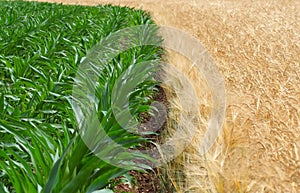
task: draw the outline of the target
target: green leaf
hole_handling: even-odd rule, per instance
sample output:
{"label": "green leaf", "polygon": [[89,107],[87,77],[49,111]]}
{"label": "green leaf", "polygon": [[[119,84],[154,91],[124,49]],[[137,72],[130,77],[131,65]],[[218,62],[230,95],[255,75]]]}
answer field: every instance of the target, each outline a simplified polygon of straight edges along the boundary
{"label": "green leaf", "polygon": [[[136,128],[136,123],[127,128],[122,128],[112,110],[112,94],[113,88],[119,82],[120,93],[125,95],[118,98],[123,106],[119,106],[121,115],[124,106],[128,107],[135,121],[141,111],[148,111],[154,83],[149,81],[149,76],[160,57],[159,38],[156,34],[157,30],[151,27],[130,36],[128,45],[134,47],[121,53],[117,43],[121,39],[113,34],[121,29],[138,25],[153,23],[149,15],[143,12],[124,7],[102,6],[92,7],[20,1],[3,1],[0,5],[0,22],[1,28],[0,38],[0,134],[2,141],[0,145],[0,175],[4,185],[0,187],[0,191],[6,191],[5,187],[9,187],[9,191],[18,193],[29,192],[84,192],[106,187],[110,180],[123,174],[127,170],[117,168],[101,160],[97,156],[105,158],[116,154],[116,160],[128,164],[128,168],[146,168],[136,166],[131,161],[135,155],[121,152],[127,148],[133,148],[149,139],[128,132]],[[91,140],[93,152],[89,149],[83,140],[72,108],[74,81],[76,74],[81,73],[77,67],[88,61],[93,67],[86,73],[82,73],[83,80],[92,75],[98,78],[97,82],[90,81],[83,85],[95,92],[97,105],[92,103],[82,104],[91,107],[98,107],[91,120],[87,120],[92,132],[88,133],[87,139]],[[149,41],[149,39],[157,40],[157,46],[139,46],[144,41]],[[97,52],[99,42],[105,42],[105,52]],[[107,62],[104,57],[117,54],[113,60]],[[77,94],[85,96],[85,87]],[[120,117],[121,122],[127,123],[126,117]],[[109,139],[115,141],[114,145],[108,144]],[[118,82],[124,73],[124,79]],[[139,65],[144,63],[148,65]]]}
{"label": "green leaf", "polygon": [[111,190],[107,189],[104,189],[100,190],[94,191],[91,193],[115,193]]}

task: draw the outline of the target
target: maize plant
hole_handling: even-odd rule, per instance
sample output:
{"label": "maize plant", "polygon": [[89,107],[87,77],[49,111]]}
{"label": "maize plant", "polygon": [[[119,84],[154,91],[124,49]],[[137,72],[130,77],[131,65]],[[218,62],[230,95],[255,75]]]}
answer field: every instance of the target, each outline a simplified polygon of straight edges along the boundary
{"label": "maize plant", "polygon": [[[80,134],[78,122],[74,113],[72,91],[79,65],[86,60],[86,57],[92,48],[111,34],[121,29],[138,25],[149,25],[154,23],[146,12],[123,7],[114,7],[109,5],[92,7],[17,1],[2,1],[0,5],[0,131],[0,192],[32,193],[36,192],[55,193],[69,193],[92,192],[96,191],[109,192],[108,185],[114,178],[126,174],[130,169],[143,170],[149,166],[130,163],[126,168],[118,167],[100,159],[85,143]],[[155,71],[162,54],[160,46],[161,40],[154,29],[147,32],[149,36],[156,38],[155,45],[147,46],[135,46],[119,54],[108,62],[96,64],[104,69],[97,74],[97,82],[92,82],[95,93],[97,110],[95,115],[103,131],[121,147],[134,149],[150,139],[124,129],[116,120],[116,116],[111,109],[111,95],[116,81],[129,69],[138,68],[138,63],[147,62],[147,71],[143,70],[139,71],[142,78],[136,88],[127,97],[129,101],[128,105],[133,118],[138,119],[140,114],[150,110],[151,96],[155,93],[158,82],[150,78],[149,74]],[[97,153],[116,151],[104,144],[99,133],[97,140]],[[90,120],[86,120],[97,134],[99,125]],[[135,155],[126,152],[123,159],[133,159]],[[126,84],[129,80],[121,79],[121,84]]]}

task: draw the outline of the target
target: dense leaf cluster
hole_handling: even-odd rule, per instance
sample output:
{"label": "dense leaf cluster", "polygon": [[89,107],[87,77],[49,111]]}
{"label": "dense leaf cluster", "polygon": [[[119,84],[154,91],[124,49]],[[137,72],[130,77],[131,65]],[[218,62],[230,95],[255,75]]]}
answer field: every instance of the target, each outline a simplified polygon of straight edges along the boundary
{"label": "dense leaf cluster", "polygon": [[[106,187],[112,179],[126,173],[127,169],[115,167],[101,160],[90,151],[80,137],[73,110],[71,106],[72,97],[72,88],[79,64],[83,61],[89,50],[101,40],[117,30],[127,27],[138,25],[147,25],[153,23],[148,15],[141,11],[124,7],[102,6],[91,7],[15,1],[11,2],[1,1],[0,6],[0,137],[0,178],[0,192],[32,193],[37,192],[91,192]],[[129,148],[135,148],[147,139],[123,129],[116,121],[110,107],[111,103],[110,98],[114,83],[122,73],[141,62],[152,61],[148,71],[152,73],[160,58],[159,37],[156,46],[139,46],[128,50],[120,54],[104,66],[97,85],[95,85],[99,111],[98,116],[100,123],[110,137],[123,146]],[[149,110],[149,103],[154,92],[156,83],[149,78],[138,86],[130,96],[130,110],[135,119],[141,113]],[[147,72],[142,71],[142,76],[148,76]],[[152,35],[155,36],[155,31],[151,31]]]}

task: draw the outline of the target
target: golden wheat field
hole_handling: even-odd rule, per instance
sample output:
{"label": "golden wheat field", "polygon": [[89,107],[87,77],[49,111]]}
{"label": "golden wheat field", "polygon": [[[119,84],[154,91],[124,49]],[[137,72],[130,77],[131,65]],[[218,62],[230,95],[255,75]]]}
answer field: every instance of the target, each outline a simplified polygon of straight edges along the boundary
{"label": "golden wheat field", "polygon": [[[199,127],[190,145],[174,163],[167,166],[169,176],[178,192],[218,192],[222,193],[247,192],[274,192],[295,193],[300,192],[300,1],[296,0],[228,0],[224,1],[218,0],[167,0],[163,1],[151,0],[126,0],[122,1],[112,0],[54,0],[51,2],[62,2],[68,4],[94,5],[108,3],[139,8],[149,11],[156,22],[160,25],[166,25],[176,27],[189,33],[199,39],[214,59],[225,81],[227,103],[226,120],[223,126],[223,131],[218,140],[210,151],[204,156],[200,156],[197,148],[205,130],[205,122],[209,116],[210,101],[208,92],[199,74],[190,69],[182,66],[192,65],[184,58],[170,52],[169,56],[171,63],[179,68],[191,70],[185,72],[196,87],[198,98],[191,99],[198,103],[204,121]],[[179,179],[174,168],[181,168],[186,179]],[[180,111],[184,109],[180,106],[176,106],[176,99],[172,99],[171,104]]]}

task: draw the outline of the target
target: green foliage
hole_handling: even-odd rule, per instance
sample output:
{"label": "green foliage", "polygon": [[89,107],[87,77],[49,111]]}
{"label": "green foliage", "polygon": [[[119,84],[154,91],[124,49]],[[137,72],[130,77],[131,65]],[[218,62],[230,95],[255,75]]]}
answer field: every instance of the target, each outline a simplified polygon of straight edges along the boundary
{"label": "green foliage", "polygon": [[[78,128],[71,104],[74,79],[78,66],[92,47],[108,35],[120,29],[136,25],[153,23],[148,15],[141,11],[125,8],[109,6],[86,7],[82,6],[65,6],[56,4],[14,1],[10,2],[2,1],[0,5],[0,139],[0,192],[32,193],[37,192],[66,192],[92,192],[106,187],[109,182],[114,178],[125,174],[128,169],[115,167],[101,160],[90,151],[79,135]],[[122,128],[116,121],[116,117],[111,110],[111,96],[113,85],[122,74],[131,68],[135,68],[139,62],[151,62],[147,72],[154,70],[162,52],[159,46],[160,40],[158,36],[157,46],[140,46],[129,50],[120,54],[105,66],[97,85],[92,85],[96,90],[96,96],[99,102],[99,108],[97,116],[106,133],[123,147],[134,148],[147,140]],[[131,114],[137,119],[139,114],[149,110],[149,104],[156,85],[154,81],[148,79],[138,85],[129,97]],[[107,147],[98,151],[103,153],[115,150]],[[131,168],[142,169],[147,167],[136,165]],[[148,73],[141,71],[141,76],[147,77]],[[98,192],[110,192],[104,189]],[[150,35],[156,36],[153,30]]]}

